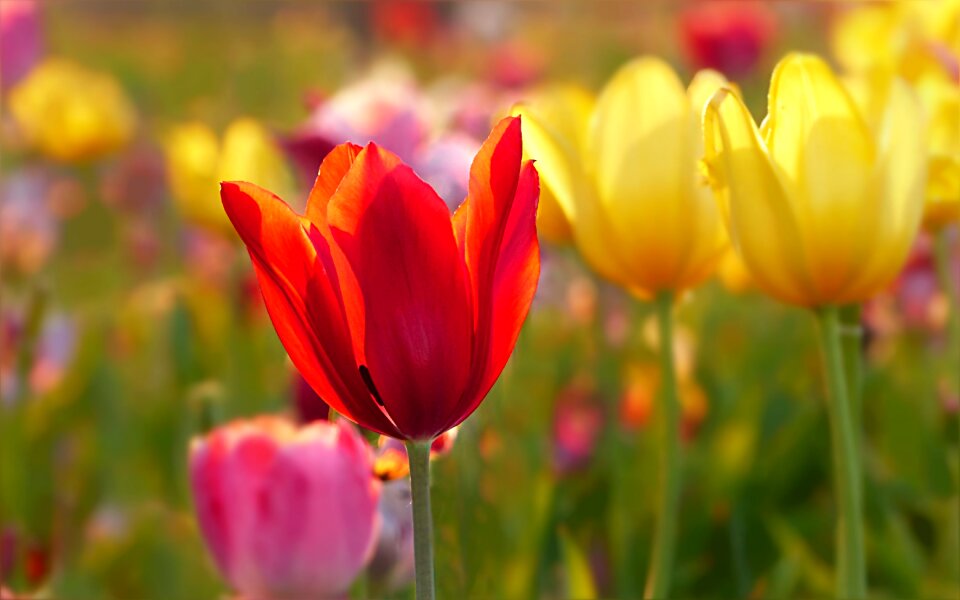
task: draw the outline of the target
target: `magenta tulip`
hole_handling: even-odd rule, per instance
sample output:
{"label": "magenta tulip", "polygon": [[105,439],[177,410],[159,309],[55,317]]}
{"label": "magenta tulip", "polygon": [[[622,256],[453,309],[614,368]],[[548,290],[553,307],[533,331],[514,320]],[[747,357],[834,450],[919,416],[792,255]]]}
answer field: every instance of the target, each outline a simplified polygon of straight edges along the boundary
{"label": "magenta tulip", "polygon": [[221,574],[242,597],[252,600],[343,597],[371,556],[379,527],[378,505],[381,484],[372,475],[372,454],[368,445],[351,425],[342,420],[335,422],[318,421],[299,429],[288,421],[272,416],[230,423],[193,442],[190,453],[190,474],[199,526]]}

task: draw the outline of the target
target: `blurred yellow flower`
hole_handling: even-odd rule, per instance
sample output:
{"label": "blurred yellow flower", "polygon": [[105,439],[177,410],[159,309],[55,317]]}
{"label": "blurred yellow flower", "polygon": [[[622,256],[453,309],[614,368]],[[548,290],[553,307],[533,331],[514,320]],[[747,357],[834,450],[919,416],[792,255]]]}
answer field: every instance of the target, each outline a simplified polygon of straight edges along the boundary
{"label": "blurred yellow flower", "polygon": [[813,55],[789,54],[774,69],[769,95],[768,116],[759,130],[741,100],[727,89],[719,90],[709,101],[704,114],[705,166],[736,248],[758,287],[782,301],[803,306],[840,305],[864,300],[889,283],[899,271],[916,234],[922,214],[926,166],[922,116],[918,103],[908,86],[899,80],[892,84],[879,130],[875,134],[848,92],[824,61]]}
{"label": "blurred yellow flower", "polygon": [[948,82],[938,78],[930,77],[916,83],[916,87],[920,98],[926,109],[929,159],[924,227],[931,231],[936,231],[950,223],[960,223],[960,85],[956,82]]}
{"label": "blurred yellow flower", "polygon": [[173,129],[167,137],[165,146],[170,188],[178,209],[184,219],[206,228],[225,233],[232,233],[233,229],[221,205],[219,189],[219,181],[243,179],[272,190],[282,197],[291,197],[292,175],[270,133],[260,123],[248,118],[241,118],[234,121],[227,127],[221,144],[213,130],[203,123],[195,122],[181,125]]}
{"label": "blurred yellow flower", "polygon": [[522,114],[524,145],[536,162],[544,186],[555,197],[572,228],[574,240],[588,263],[600,274],[642,296],[692,287],[709,275],[727,244],[719,212],[696,166],[703,146],[699,135],[701,108],[711,93],[727,82],[720,74],[708,70],[697,74],[687,91],[671,67],[657,58],[645,57],[634,60],[620,69],[603,89],[591,111],[589,100],[555,100],[554,107],[577,106],[573,109],[545,109],[543,99],[514,107],[514,114]]}
{"label": "blurred yellow flower", "polygon": [[[522,109],[523,113],[534,115],[542,123],[550,124],[555,130],[558,138],[571,146],[581,156],[585,151],[588,123],[595,104],[593,96],[583,88],[570,84],[550,84],[534,91],[525,98]],[[555,243],[563,243],[571,240],[572,234],[571,228],[551,186],[552,181],[542,178],[537,224],[540,235]]]}
{"label": "blurred yellow flower", "polygon": [[939,73],[947,79],[957,80],[960,49],[960,0],[901,0],[888,2],[864,4],[840,13],[833,25],[831,42],[834,54],[845,70],[856,73],[881,72],[896,74],[911,82],[932,72]]}
{"label": "blurred yellow flower", "polygon": [[97,158],[115,151],[131,139],[136,125],[135,109],[117,82],[109,75],[89,70],[65,59],[51,58],[38,65],[10,91],[9,106],[12,117],[27,144],[55,160],[66,162],[83,161]]}

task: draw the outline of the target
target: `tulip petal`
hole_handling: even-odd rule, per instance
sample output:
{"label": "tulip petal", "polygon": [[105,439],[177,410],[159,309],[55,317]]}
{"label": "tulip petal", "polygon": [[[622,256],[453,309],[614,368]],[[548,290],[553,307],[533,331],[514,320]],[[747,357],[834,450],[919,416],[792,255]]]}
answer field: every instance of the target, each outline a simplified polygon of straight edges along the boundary
{"label": "tulip petal", "polygon": [[623,285],[630,284],[624,276],[629,270],[619,254],[620,245],[610,243],[614,235],[611,226],[597,200],[595,191],[585,172],[581,156],[574,143],[566,138],[527,106],[522,104],[514,107],[513,114],[522,117],[523,144],[527,153],[534,159],[543,184],[550,189],[572,228],[575,241],[584,258],[601,276]]}
{"label": "tulip petal", "polygon": [[868,257],[861,264],[856,276],[849,281],[837,299],[838,303],[849,303],[863,301],[886,287],[900,271],[912,246],[923,215],[923,196],[927,172],[922,110],[907,85],[899,80],[895,80],[890,90],[880,134],[881,152],[873,174],[877,181],[874,187],[879,190],[877,206],[864,218],[864,228],[870,230],[860,233],[870,241]]}
{"label": "tulip petal", "polygon": [[704,115],[704,135],[705,165],[722,211],[727,219],[732,240],[757,284],[779,299],[794,304],[805,304],[808,297],[809,284],[791,201],[778,173],[766,154],[753,120],[748,110],[731,90],[722,87],[708,102]]}
{"label": "tulip petal", "polygon": [[864,214],[878,213],[877,201],[879,190],[872,189],[875,151],[872,135],[853,99],[825,62],[814,55],[791,54],[778,64],[771,80],[769,113],[764,132],[770,156],[797,191],[798,203],[795,208],[804,240],[808,263],[819,298],[831,298],[860,271],[873,240],[862,234]]}
{"label": "tulip petal", "polygon": [[305,233],[306,220],[294,213],[281,199],[257,186],[243,182],[223,182],[221,192],[224,208],[249,251],[258,279],[267,310],[283,345],[298,370],[322,398],[344,416],[369,428],[387,435],[398,435],[396,428],[382,413],[371,398],[368,404],[359,400],[370,396],[356,371],[350,339],[340,302],[332,289],[322,261],[317,261],[317,249]]}
{"label": "tulip petal", "polygon": [[538,174],[530,161],[521,163],[522,147],[521,121],[519,117],[509,117],[500,121],[482,146],[471,168],[468,197],[453,216],[458,243],[464,256],[474,297],[474,371],[470,386],[449,421],[447,427],[459,424],[479,405],[503,369],[514,347],[522,324],[529,310],[538,282],[540,265],[539,242],[536,233],[536,216],[539,188]]}
{"label": "tulip petal", "polygon": [[588,172],[595,174],[599,196],[619,246],[633,249],[633,255],[624,257],[635,284],[650,291],[672,286],[692,239],[690,208],[687,203],[679,201],[695,167],[692,133],[689,128],[689,102],[683,84],[669,65],[656,58],[640,58],[622,67],[613,77],[600,94],[593,117],[586,155]]}
{"label": "tulip petal", "polygon": [[[595,100],[590,93],[575,85],[547,85],[528,97],[522,105],[515,106],[510,113],[514,116],[524,115],[523,123],[524,155],[538,161],[537,169],[541,176],[541,186],[538,211],[538,231],[540,236],[556,243],[567,242],[572,236],[572,228],[556,197],[557,192],[551,185],[565,186],[564,179],[568,177],[584,178],[581,156],[586,144],[587,131]],[[550,137],[557,137],[557,145],[562,144],[571,164],[571,168],[560,171],[549,178],[545,177],[539,157],[530,153],[533,148],[539,155],[545,152],[537,150],[543,143],[531,142],[531,137],[538,135],[537,129],[542,130],[546,123],[550,126]],[[527,115],[534,115],[538,123],[528,127]],[[570,189],[562,189],[559,193],[569,195]]]}
{"label": "tulip petal", "polygon": [[313,187],[308,198],[305,216],[326,234],[326,218],[328,202],[339,186],[361,151],[363,147],[347,142],[338,146],[328,153],[321,164]]}
{"label": "tulip petal", "polygon": [[447,207],[440,197],[394,155],[370,143],[359,155],[329,202],[326,213],[332,236],[350,263],[362,293],[365,316],[365,340],[356,354],[368,361],[360,366],[366,383],[405,436],[410,439],[428,439],[442,432],[442,417],[462,393],[469,374],[472,332],[471,321],[472,304],[468,291],[466,273],[455,240]]}

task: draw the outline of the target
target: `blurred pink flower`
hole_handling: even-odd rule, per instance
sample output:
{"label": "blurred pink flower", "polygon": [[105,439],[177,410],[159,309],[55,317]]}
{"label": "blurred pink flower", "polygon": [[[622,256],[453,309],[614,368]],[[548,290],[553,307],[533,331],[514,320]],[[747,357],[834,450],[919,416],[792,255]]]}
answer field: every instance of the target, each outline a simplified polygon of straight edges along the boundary
{"label": "blurred pink flower", "polygon": [[[64,315],[54,315],[45,320],[35,343],[32,363],[27,374],[27,386],[30,394],[46,394],[54,390],[63,379],[76,353],[77,343],[77,331],[75,323]],[[5,310],[0,317],[0,400],[4,404],[10,404],[23,390],[17,371],[18,352],[22,348],[25,325],[23,315],[11,310]]]}
{"label": "blurred pink flower", "polygon": [[299,429],[282,418],[264,417],[232,422],[191,443],[190,474],[199,525],[220,572],[242,596],[259,600],[275,598],[322,598],[343,596],[369,560],[379,527],[378,505],[381,483],[372,476],[372,458],[369,446],[351,425],[342,419],[336,422],[318,421]]}
{"label": "blurred pink flower", "polygon": [[556,401],[553,420],[554,466],[559,473],[569,473],[587,466],[593,456],[596,445],[604,425],[604,417],[599,401],[592,392],[583,385],[575,383],[560,393]]}
{"label": "blurred pink flower", "polygon": [[42,56],[44,44],[39,7],[39,3],[34,0],[3,0],[0,4],[0,84],[4,90],[8,90],[33,68]]}
{"label": "blurred pink flower", "polygon": [[48,200],[52,188],[51,180],[44,171],[36,169],[17,170],[5,178],[0,189],[3,200],[0,204],[0,270],[9,270],[21,275],[31,275],[41,268],[56,246],[59,235],[59,222],[51,210]]}
{"label": "blurred pink flower", "polygon": [[[919,235],[899,276],[885,293],[870,300],[864,307],[863,319],[871,334],[880,338],[888,337],[903,329],[937,332],[945,330],[949,309],[947,296],[941,288],[938,278],[932,241],[929,235]],[[953,283],[960,290],[960,244],[955,236],[951,241],[950,271],[953,275]]]}
{"label": "blurred pink flower", "polygon": [[741,2],[735,1],[719,2],[701,0],[683,11],[679,18],[680,40],[687,58],[695,69],[715,69],[732,78],[743,77],[753,70],[776,35],[778,27],[776,15],[761,2]]}
{"label": "blurred pink flower", "polygon": [[[361,145],[372,142],[396,154],[434,188],[452,210],[462,202],[466,195],[469,168],[481,142],[464,132],[446,131],[434,136],[434,128],[444,129],[436,123],[437,111],[430,98],[402,71],[383,68],[369,76],[341,90],[326,100],[320,102],[304,124],[282,140],[282,145],[298,167],[306,185],[312,185],[324,156],[336,145],[346,141]],[[489,120],[484,125],[489,132]]]}

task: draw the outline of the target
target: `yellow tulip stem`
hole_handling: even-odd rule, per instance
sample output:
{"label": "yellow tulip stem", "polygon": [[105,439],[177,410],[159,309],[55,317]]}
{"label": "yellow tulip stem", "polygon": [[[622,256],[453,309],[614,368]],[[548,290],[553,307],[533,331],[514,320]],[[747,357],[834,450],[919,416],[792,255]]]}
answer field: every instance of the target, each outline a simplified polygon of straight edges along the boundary
{"label": "yellow tulip stem", "polygon": [[847,388],[853,415],[854,431],[858,438],[862,430],[863,412],[862,391],[863,381],[862,348],[863,332],[861,324],[862,307],[858,304],[844,306],[840,311],[842,338],[842,354],[846,376]]}
{"label": "yellow tulip stem", "polygon": [[852,406],[847,391],[847,381],[843,364],[841,320],[838,307],[828,306],[818,311],[819,327],[830,396],[828,400],[834,468],[835,493],[838,507],[836,538],[836,597],[847,600],[858,600],[866,597],[866,564],[864,552],[862,491],[863,483],[858,440]]}
{"label": "yellow tulip stem", "polygon": [[417,600],[435,600],[435,587],[431,507],[430,502],[430,482],[429,465],[431,441],[407,441],[406,446],[410,470],[414,534],[415,586],[415,595]]}
{"label": "yellow tulip stem", "polygon": [[655,299],[659,332],[661,377],[660,392],[661,426],[660,461],[660,495],[653,549],[644,598],[662,599],[671,597],[670,586],[673,568],[677,534],[677,524],[681,484],[680,457],[680,405],[678,397],[673,348],[673,293],[661,291]]}

